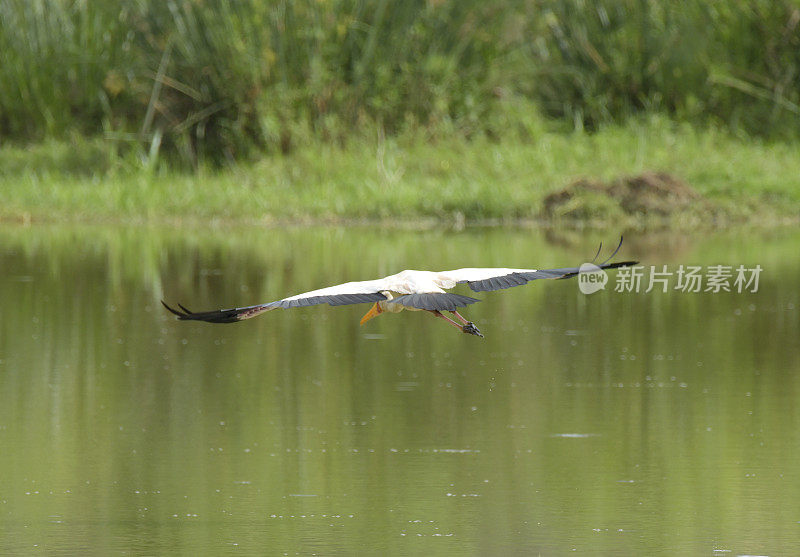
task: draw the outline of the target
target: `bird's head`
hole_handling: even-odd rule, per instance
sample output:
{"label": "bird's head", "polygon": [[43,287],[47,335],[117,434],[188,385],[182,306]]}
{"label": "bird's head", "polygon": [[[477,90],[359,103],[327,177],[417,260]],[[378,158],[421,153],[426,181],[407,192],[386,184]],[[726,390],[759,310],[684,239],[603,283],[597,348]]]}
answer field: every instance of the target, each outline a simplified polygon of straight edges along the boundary
{"label": "bird's head", "polygon": [[360,323],[362,325],[371,319],[383,312],[383,310],[380,306],[381,302],[376,302],[365,315],[361,318]]}
{"label": "bird's head", "polygon": [[361,318],[360,323],[362,325],[371,319],[379,315],[387,310],[386,302],[393,299],[393,295],[389,292],[381,292],[387,299],[375,303],[365,315]]}

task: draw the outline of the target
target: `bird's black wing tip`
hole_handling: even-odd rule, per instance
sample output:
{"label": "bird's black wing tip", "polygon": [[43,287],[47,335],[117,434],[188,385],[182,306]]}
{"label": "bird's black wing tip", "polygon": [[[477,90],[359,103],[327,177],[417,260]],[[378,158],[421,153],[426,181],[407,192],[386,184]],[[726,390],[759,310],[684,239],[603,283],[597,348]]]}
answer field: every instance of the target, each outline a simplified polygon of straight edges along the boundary
{"label": "bird's black wing tip", "polygon": [[161,301],[162,305],[169,311],[178,317],[179,320],[192,320],[203,321],[211,323],[233,323],[241,320],[240,315],[245,311],[238,309],[219,310],[204,312],[200,312],[196,313],[189,310],[180,303],[177,304],[181,311],[175,309],[171,307],[162,300]]}
{"label": "bird's black wing tip", "polygon": [[187,319],[187,316],[192,313],[184,308],[179,303],[178,306],[182,309],[187,312],[185,313],[177,310],[168,305],[164,300],[161,300],[162,305],[169,311],[175,315],[180,319]]}
{"label": "bird's black wing tip", "polygon": [[632,261],[628,261],[609,263],[605,263],[599,266],[602,269],[611,269],[627,267],[637,265],[640,261],[636,261],[630,260]]}
{"label": "bird's black wing tip", "polygon": [[[616,256],[616,255],[619,251],[620,250],[623,243],[623,236],[621,233],[619,242],[616,248],[610,256],[598,266],[602,267],[600,268],[604,268],[603,266]],[[595,258],[595,260],[597,256],[596,254]]]}

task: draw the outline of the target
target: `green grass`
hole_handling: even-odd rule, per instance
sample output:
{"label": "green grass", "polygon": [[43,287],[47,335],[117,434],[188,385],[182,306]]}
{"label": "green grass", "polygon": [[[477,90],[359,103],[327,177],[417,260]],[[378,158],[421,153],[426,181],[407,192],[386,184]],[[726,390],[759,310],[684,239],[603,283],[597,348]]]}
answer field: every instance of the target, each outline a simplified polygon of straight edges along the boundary
{"label": "green grass", "polygon": [[65,0],[5,0],[0,3],[0,140],[26,141],[68,137],[72,132],[114,140],[119,150],[151,161],[166,157],[174,164],[193,167],[257,158],[263,153],[290,152],[310,140],[343,143],[366,126],[380,127],[390,136],[418,130],[441,136],[505,138],[505,103],[521,99],[566,129],[596,129],[649,111],[667,114],[673,119],[764,137],[799,139],[800,121],[800,5],[797,0],[753,0],[717,2],[702,0],[457,0],[325,0],[140,0],[120,3]]}
{"label": "green grass", "polygon": [[[451,139],[431,140],[418,134],[388,138],[374,137],[354,138],[341,147],[326,141],[313,142],[290,154],[269,156],[251,163],[205,168],[191,174],[169,170],[168,166],[143,167],[137,159],[121,157],[102,141],[75,140],[70,144],[51,142],[28,148],[0,148],[0,218],[7,221],[166,222],[202,223],[206,221],[269,224],[298,222],[427,220],[443,223],[538,220],[544,196],[582,177],[608,180],[647,171],[665,171],[679,177],[709,199],[725,217],[722,223],[796,221],[800,210],[800,145],[792,142],[773,143],[751,139],[746,141],[714,129],[699,130],[656,117],[619,126],[607,126],[594,133],[549,131],[533,118],[526,129],[527,140]],[[672,220],[680,226],[681,214]],[[702,222],[702,213],[691,215]]]}

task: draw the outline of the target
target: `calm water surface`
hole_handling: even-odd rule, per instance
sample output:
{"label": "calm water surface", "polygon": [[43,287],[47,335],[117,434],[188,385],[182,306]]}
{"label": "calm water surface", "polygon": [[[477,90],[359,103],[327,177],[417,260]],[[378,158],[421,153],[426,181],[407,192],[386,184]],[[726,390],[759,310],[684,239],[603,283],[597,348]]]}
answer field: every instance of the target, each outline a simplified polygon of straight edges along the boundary
{"label": "calm water surface", "polygon": [[761,264],[763,271],[757,293],[579,293],[576,281],[541,281],[502,292],[477,294],[485,301],[465,310],[487,338],[467,336],[422,313],[383,315],[360,328],[357,321],[369,306],[280,310],[234,325],[177,322],[158,305],[161,298],[200,309],[246,305],[349,280],[375,278],[407,268],[444,269],[467,266],[554,267],[577,264],[594,254],[598,234],[564,235],[527,230],[385,231],[325,229],[283,230],[162,230],[111,228],[0,228],[0,553],[129,554],[422,554],[795,555],[800,547],[800,232],[701,235],[629,234],[620,256],[658,265]]}

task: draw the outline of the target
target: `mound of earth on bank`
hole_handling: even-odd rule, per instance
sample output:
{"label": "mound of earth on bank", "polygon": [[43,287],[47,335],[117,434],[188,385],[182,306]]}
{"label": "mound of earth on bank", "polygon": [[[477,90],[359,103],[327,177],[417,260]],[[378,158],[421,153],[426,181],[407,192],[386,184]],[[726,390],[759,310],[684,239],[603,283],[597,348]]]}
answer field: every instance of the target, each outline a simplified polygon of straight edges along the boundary
{"label": "mound of earth on bank", "polygon": [[543,202],[543,216],[548,218],[589,219],[601,219],[605,220],[628,216],[632,217],[647,216],[666,217],[692,209],[702,209],[706,204],[706,200],[686,183],[668,173],[644,173],[639,175],[619,178],[608,184],[592,179],[580,179],[561,189],[546,196]]}

